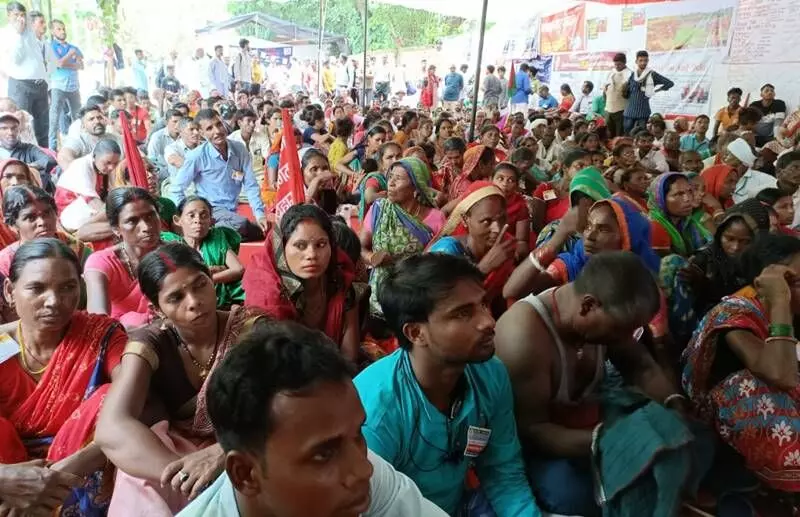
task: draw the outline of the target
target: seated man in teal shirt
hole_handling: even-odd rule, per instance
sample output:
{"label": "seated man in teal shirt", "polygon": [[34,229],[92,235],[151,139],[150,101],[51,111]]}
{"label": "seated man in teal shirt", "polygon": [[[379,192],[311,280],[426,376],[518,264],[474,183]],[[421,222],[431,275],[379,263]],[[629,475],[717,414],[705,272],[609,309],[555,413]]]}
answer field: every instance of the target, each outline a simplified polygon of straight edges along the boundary
{"label": "seated man in teal shirt", "polygon": [[[502,363],[494,357],[494,320],[486,303],[482,273],[464,258],[435,253],[410,257],[395,265],[377,293],[388,325],[400,341],[401,349],[373,364],[356,377],[355,384],[367,414],[363,430],[369,448],[416,482],[424,496],[453,516],[540,516],[526,478],[514,419],[513,396],[508,374]],[[465,487],[468,469],[474,466],[481,491],[467,494]]]}

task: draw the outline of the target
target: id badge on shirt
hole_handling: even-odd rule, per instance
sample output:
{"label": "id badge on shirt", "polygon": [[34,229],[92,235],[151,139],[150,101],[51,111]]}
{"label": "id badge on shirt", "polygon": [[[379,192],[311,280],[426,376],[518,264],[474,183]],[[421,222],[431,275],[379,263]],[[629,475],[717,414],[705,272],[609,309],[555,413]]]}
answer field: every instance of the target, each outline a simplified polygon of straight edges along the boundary
{"label": "id badge on shirt", "polygon": [[549,201],[557,199],[557,195],[554,190],[547,190],[543,192],[543,200],[545,201]]}
{"label": "id badge on shirt", "polygon": [[19,352],[20,348],[18,343],[12,338],[7,334],[0,334],[0,364],[16,356]]}
{"label": "id badge on shirt", "polygon": [[240,170],[233,170],[231,174],[232,179],[237,182],[242,182],[244,178],[244,172]]}
{"label": "id badge on shirt", "polygon": [[469,426],[467,436],[467,443],[463,456],[473,458],[478,457],[485,449],[488,444],[492,432],[491,429],[474,426]]}

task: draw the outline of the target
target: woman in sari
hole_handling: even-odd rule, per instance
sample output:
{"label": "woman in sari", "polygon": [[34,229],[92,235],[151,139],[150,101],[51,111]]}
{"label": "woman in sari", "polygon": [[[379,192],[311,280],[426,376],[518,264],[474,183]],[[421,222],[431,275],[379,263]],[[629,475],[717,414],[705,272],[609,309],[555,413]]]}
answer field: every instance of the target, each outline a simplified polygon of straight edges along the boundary
{"label": "woman in sari", "polygon": [[245,304],[249,307],[258,307],[277,320],[294,320],[314,329],[324,331],[340,348],[343,354],[355,364],[357,358],[360,340],[359,295],[365,291],[361,285],[354,285],[356,269],[346,252],[337,246],[330,217],[314,205],[295,205],[286,212],[279,223],[269,233],[263,250],[254,256],[245,273],[243,283],[246,294]]}
{"label": "woman in sari", "polygon": [[[170,243],[162,246],[142,259],[138,269],[138,280],[148,299],[159,313],[159,319],[132,332],[98,418],[95,440],[118,470],[108,515],[123,517],[129,515],[172,516],[216,478],[223,469],[224,456],[218,446],[206,410],[206,386],[211,374],[230,349],[263,313],[235,306],[230,312],[217,310],[215,290],[210,271],[198,253],[184,244]],[[159,413],[145,410],[149,392],[160,402]]]}
{"label": "woman in sari", "polygon": [[241,283],[244,272],[244,268],[237,255],[241,241],[240,234],[231,228],[223,227],[213,227],[212,207],[206,199],[196,196],[187,196],[179,205],[174,220],[175,225],[181,228],[181,235],[167,232],[161,234],[164,242],[182,242],[200,253],[211,272],[216,292],[218,309],[226,310],[235,304],[240,305],[244,303],[245,295]]}
{"label": "woman in sari", "polygon": [[[586,225],[588,213],[595,202],[612,197],[611,193],[599,169],[592,167],[587,167],[576,173],[569,184],[569,196],[570,208],[578,211],[578,225],[576,231],[564,240],[557,251],[571,251],[581,238],[581,234]],[[562,219],[556,219],[544,227],[539,233],[535,243],[535,248],[539,248],[554,238],[561,223]]]}
{"label": "woman in sari", "polygon": [[456,137],[451,137],[444,142],[443,147],[444,154],[441,162],[439,168],[431,173],[432,179],[432,185],[435,190],[449,195],[451,186],[454,180],[461,175],[464,165],[464,157],[466,150],[466,145],[463,139]]}
{"label": "woman in sari", "polygon": [[136,269],[141,259],[160,244],[160,223],[156,201],[147,190],[134,187],[124,187],[110,190],[105,204],[106,216],[116,237],[120,240],[119,244],[93,253],[86,262],[84,269],[84,275],[87,291],[87,309],[90,313],[110,315],[127,327],[136,327],[147,323],[151,316],[147,300],[140,290],[136,274]]}
{"label": "woman in sari", "polygon": [[663,256],[671,253],[687,258],[700,248],[712,240],[712,235],[702,222],[703,212],[693,210],[694,191],[687,177],[680,173],[667,173],[659,176],[653,180],[650,187],[649,210],[649,215],[652,222],[652,230],[653,248]]}
{"label": "woman in sari", "polygon": [[684,353],[683,388],[693,403],[699,417],[716,429],[721,440],[741,455],[747,468],[771,488],[790,493],[800,492],[800,445],[797,438],[800,434],[800,395],[798,391],[798,374],[797,341],[793,324],[800,312],[800,240],[781,234],[760,236],[744,256],[746,287],[725,298],[704,317]]}
{"label": "woman in sari", "polygon": [[61,240],[42,238],[24,244],[17,250],[4,286],[4,297],[19,313],[19,322],[6,326],[0,346],[0,488],[0,514],[16,509],[11,515],[54,515],[96,517],[105,516],[108,504],[107,493],[102,493],[104,457],[99,447],[92,443],[96,417],[112,376],[121,359],[127,338],[121,326],[109,317],[76,311],[80,296],[80,265],[74,254]]}
{"label": "woman in sari", "polygon": [[569,235],[577,231],[579,216],[579,210],[571,209],[563,219],[554,236],[549,242],[533,251],[514,271],[506,284],[503,295],[507,298],[520,299],[532,293],[537,295],[548,288],[573,282],[592,255],[606,251],[630,251],[640,256],[645,264],[654,274],[658,272],[659,261],[650,244],[650,225],[648,220],[639,212],[628,204],[614,199],[603,199],[593,204],[588,214],[586,225],[581,238],[571,251],[558,253],[561,245]]}
{"label": "woman in sari", "polygon": [[576,173],[590,166],[591,160],[589,154],[582,150],[576,149],[565,154],[562,163],[560,180],[555,177],[553,181],[540,183],[533,193],[533,203],[532,230],[537,233],[541,231],[545,225],[563,217],[570,208],[570,199],[569,190],[571,182]]}
{"label": "woman in sari", "polygon": [[57,229],[57,217],[55,201],[48,193],[36,186],[19,185],[5,190],[3,197],[3,216],[5,223],[15,230],[20,239],[0,250],[0,271],[5,277],[9,276],[11,264],[15,254],[21,245],[38,238],[57,238],[66,244],[76,255],[82,268],[89,255],[92,251],[80,241]]}
{"label": "woman in sari", "polygon": [[437,121],[435,127],[435,134],[433,138],[433,143],[436,150],[434,162],[440,168],[445,158],[445,142],[453,136],[453,132],[454,126],[453,121],[446,117],[440,117]]}
{"label": "woman in sari", "polygon": [[732,196],[736,186],[739,176],[736,169],[726,164],[720,164],[708,168],[702,171],[700,175],[705,187],[704,206],[705,211],[716,221],[724,216],[724,211],[733,206],[734,202]]}
{"label": "woman in sari", "polygon": [[401,158],[402,150],[401,146],[394,142],[386,142],[379,147],[375,157],[378,164],[378,171],[367,174],[361,181],[359,185],[359,191],[360,195],[359,204],[359,221],[363,221],[367,211],[373,202],[379,197],[385,197],[388,185],[387,180],[388,173],[391,165]]}
{"label": "woman in sari", "polygon": [[502,297],[503,287],[514,268],[515,238],[507,233],[509,226],[506,222],[506,199],[499,187],[488,181],[477,181],[472,184],[459,201],[444,227],[432,242],[427,251],[433,253],[443,253],[465,257],[476,265],[485,276],[484,285],[487,291],[486,299],[490,303],[493,312],[497,318],[505,310],[506,305]]}
{"label": "woman in sari", "polygon": [[374,156],[380,146],[387,141],[387,131],[381,125],[377,124],[369,129],[363,142],[359,143],[355,147],[336,162],[331,164],[337,173],[342,176],[342,180],[344,187],[344,191],[349,194],[356,191],[358,186],[361,182],[362,178],[365,160]]}
{"label": "woman in sari", "polygon": [[[0,161],[0,195],[4,195],[5,191],[11,187],[18,185],[30,185],[42,187],[41,178],[38,172],[20,160],[12,159]],[[0,222],[0,250],[18,240],[18,237],[14,230],[4,222]]]}
{"label": "woman in sari", "polygon": [[515,261],[519,262],[528,254],[530,245],[530,216],[527,204],[524,197],[519,191],[519,184],[521,173],[520,169],[508,162],[503,162],[496,166],[493,174],[492,181],[502,192],[506,200],[506,222],[515,241]]}
{"label": "woman in sari", "polygon": [[625,169],[619,169],[614,177],[614,182],[620,188],[613,196],[614,198],[627,203],[637,210],[646,215],[648,213],[647,200],[647,193],[650,183],[650,179],[645,170],[639,167],[633,167]]}
{"label": "woman in sari", "polygon": [[445,218],[441,211],[434,208],[434,192],[431,187],[430,173],[424,163],[415,158],[404,158],[390,167],[387,198],[378,198],[371,206],[365,218],[360,237],[364,262],[373,268],[370,278],[371,293],[370,302],[371,315],[380,317],[382,313],[377,298],[377,291],[386,273],[386,266],[406,256],[421,253],[435,235],[445,225]]}
{"label": "woman in sari", "polygon": [[493,150],[482,144],[468,148],[463,155],[464,163],[461,172],[458,176],[454,177],[450,187],[448,204],[442,209],[446,213],[450,213],[454,208],[459,199],[469,190],[471,184],[476,181],[487,180],[491,178],[492,173],[495,163],[495,156]]}
{"label": "woman in sari", "polygon": [[665,258],[670,265],[662,267],[661,276],[665,294],[669,307],[669,326],[674,339],[681,345],[687,343],[697,326],[698,320],[723,298],[746,286],[740,260],[742,254],[757,236],[770,231],[770,217],[767,209],[757,199],[749,199],[728,209],[716,230],[713,241],[686,260],[670,257]]}

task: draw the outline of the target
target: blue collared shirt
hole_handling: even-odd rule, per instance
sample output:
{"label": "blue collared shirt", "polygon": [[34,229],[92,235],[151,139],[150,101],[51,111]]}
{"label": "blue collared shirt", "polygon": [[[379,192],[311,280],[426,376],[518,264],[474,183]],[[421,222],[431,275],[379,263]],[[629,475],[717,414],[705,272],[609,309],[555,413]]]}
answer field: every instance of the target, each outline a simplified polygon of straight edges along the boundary
{"label": "blue collared shirt", "polygon": [[[78,71],[75,69],[56,67],[51,74],[51,88],[67,92],[74,92],[79,90]],[[77,58],[83,56],[79,48],[69,43],[62,43],[55,39],[51,39],[51,46],[56,59],[62,59],[71,49],[75,49],[75,57],[70,59],[70,63],[74,65],[78,62]]]}
{"label": "blue collared shirt", "polygon": [[133,81],[133,87],[138,90],[150,91],[149,90],[147,72],[146,67],[146,63],[137,59],[132,63]]}
{"label": "blue collared shirt", "polygon": [[709,158],[711,155],[710,143],[707,137],[703,141],[699,141],[695,133],[683,135],[680,139],[680,151],[694,151],[698,152],[701,158],[704,159]]}
{"label": "blue collared shirt", "polygon": [[212,87],[217,90],[221,95],[225,96],[228,91],[229,85],[231,81],[231,77],[227,67],[221,59],[215,57],[215,58],[210,61],[209,68],[209,77]]}
{"label": "blue collared shirt", "polygon": [[227,160],[211,143],[206,141],[187,154],[183,165],[174,179],[170,189],[170,197],[177,204],[184,199],[186,189],[191,183],[195,184],[197,194],[210,202],[213,207],[236,212],[239,194],[244,189],[256,219],[265,217],[265,208],[260,195],[260,189],[253,172],[251,156],[244,145],[238,142],[227,140]]}
{"label": "blue collared shirt", "polygon": [[[354,381],[366,413],[366,420],[363,431],[368,447],[413,480],[427,498],[451,515],[455,515],[464,496],[464,483],[469,467],[474,464],[477,475],[493,509],[498,517],[540,516],[525,474],[515,422],[512,391],[506,367],[495,357],[481,364],[470,364],[465,368],[466,390],[460,403],[455,404],[451,415],[445,415],[430,403],[416,380],[408,353],[404,349],[398,351],[374,363],[357,376]],[[475,458],[466,456],[468,437],[478,428],[490,430],[491,434]]]}
{"label": "blue collared shirt", "polygon": [[546,97],[540,97],[538,101],[538,107],[544,109],[552,109],[558,107],[558,102],[556,98],[551,94]]}

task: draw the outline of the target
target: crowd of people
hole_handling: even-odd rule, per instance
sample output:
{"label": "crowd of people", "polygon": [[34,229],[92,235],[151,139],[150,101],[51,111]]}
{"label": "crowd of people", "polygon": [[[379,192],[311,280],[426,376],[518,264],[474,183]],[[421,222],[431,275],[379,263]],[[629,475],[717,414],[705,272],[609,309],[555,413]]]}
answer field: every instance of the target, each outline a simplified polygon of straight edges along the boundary
{"label": "crowd of people", "polygon": [[[0,516],[401,516],[676,515],[688,509],[702,515],[790,515],[800,484],[800,404],[795,316],[800,314],[800,109],[790,114],[769,83],[758,101],[742,106],[742,89],[731,87],[726,104],[714,115],[670,120],[650,111],[650,98],[674,86],[638,51],[633,70],[619,53],[604,84],[561,85],[558,99],[526,63],[518,68],[512,88],[492,64],[479,82],[454,66],[441,81],[425,62],[423,79],[393,92],[395,77],[376,69],[370,102],[359,107],[356,84],[335,78],[357,68],[345,56],[319,96],[309,87],[272,89],[247,78],[248,43],[243,39],[241,59],[214,71],[224,80],[207,94],[170,85],[174,70],[167,69],[156,106],[140,86],[98,89],[52,137],[41,125],[48,80],[14,74],[49,68],[33,14],[11,1],[8,30],[17,32],[7,98],[0,100],[0,271],[3,288],[0,336]],[[306,201],[275,217],[278,188],[288,166],[280,157],[289,132],[294,136]],[[79,69],[79,51],[69,49],[62,23],[52,22],[57,69]],[[472,87],[481,93],[473,134],[465,117]],[[49,113],[74,103],[50,84]],[[139,163],[145,165],[147,186],[135,182]],[[418,106],[406,103],[411,87],[420,89]],[[245,260],[241,250],[247,241],[257,250]]]}

